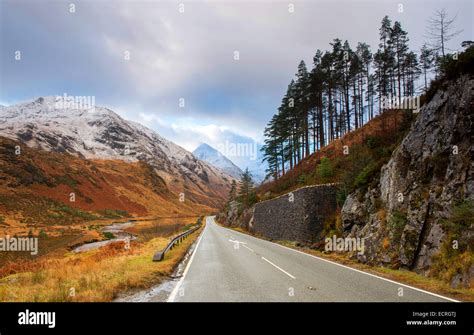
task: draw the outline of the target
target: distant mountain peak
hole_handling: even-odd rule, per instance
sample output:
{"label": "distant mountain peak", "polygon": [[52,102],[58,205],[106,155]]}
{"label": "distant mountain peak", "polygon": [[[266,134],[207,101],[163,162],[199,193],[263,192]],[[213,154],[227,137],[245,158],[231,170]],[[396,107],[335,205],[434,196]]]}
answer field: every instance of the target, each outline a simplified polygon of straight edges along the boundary
{"label": "distant mountain peak", "polygon": [[194,156],[199,159],[207,162],[217,168],[221,170],[234,178],[239,179],[243,173],[241,169],[230,160],[217,150],[208,144],[206,143],[201,143],[193,152]]}
{"label": "distant mountain peak", "polygon": [[206,149],[213,150],[218,152],[217,149],[214,148],[208,144],[203,142],[203,143],[200,144],[195,150],[195,151],[200,149],[203,150],[201,149]]}

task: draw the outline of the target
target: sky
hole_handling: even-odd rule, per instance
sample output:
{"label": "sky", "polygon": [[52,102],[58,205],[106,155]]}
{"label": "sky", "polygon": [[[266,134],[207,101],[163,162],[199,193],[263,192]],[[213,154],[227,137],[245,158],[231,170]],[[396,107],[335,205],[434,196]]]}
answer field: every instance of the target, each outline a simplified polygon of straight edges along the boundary
{"label": "sky", "polygon": [[[310,69],[316,49],[327,50],[334,38],[347,39],[354,48],[359,41],[368,43],[376,51],[380,22],[384,15],[400,22],[409,35],[411,50],[418,50],[425,40],[427,20],[436,9],[445,8],[450,15],[457,15],[456,28],[464,30],[447,45],[453,49],[460,49],[460,41],[473,39],[473,1],[407,1],[187,1],[84,1],[0,0],[0,58],[0,104],[9,105],[47,95],[95,96],[96,105],[108,107],[127,119],[139,122],[192,152],[203,141],[215,147],[225,147],[227,143],[262,143],[264,127],[276,111],[300,60],[304,60]],[[17,50],[21,52],[21,60],[15,60]]]}

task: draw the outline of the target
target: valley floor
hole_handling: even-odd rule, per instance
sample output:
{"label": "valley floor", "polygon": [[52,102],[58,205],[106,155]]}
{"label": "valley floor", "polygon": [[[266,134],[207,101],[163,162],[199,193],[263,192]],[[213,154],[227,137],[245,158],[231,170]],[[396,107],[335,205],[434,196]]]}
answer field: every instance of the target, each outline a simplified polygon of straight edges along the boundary
{"label": "valley floor", "polygon": [[[193,234],[181,244],[168,253],[162,262],[152,262],[154,253],[164,248],[169,240],[169,236],[153,237],[144,238],[142,234],[140,241],[133,241],[128,248],[124,243],[117,242],[101,248],[80,253],[69,252],[62,256],[43,257],[30,263],[30,268],[16,269],[14,274],[8,275],[0,279],[0,301],[43,302],[53,301],[58,302],[70,301],[74,302],[89,301],[110,301],[114,299],[121,293],[131,290],[144,289],[157,283],[171,274],[199,233],[199,231]],[[184,225],[180,225],[181,229],[184,229]],[[135,226],[136,230],[141,228]]]}

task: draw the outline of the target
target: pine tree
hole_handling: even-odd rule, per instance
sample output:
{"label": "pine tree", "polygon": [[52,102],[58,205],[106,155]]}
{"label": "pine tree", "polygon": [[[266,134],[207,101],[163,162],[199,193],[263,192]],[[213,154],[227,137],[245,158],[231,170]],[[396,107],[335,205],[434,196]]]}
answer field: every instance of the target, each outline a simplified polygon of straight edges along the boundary
{"label": "pine tree", "polygon": [[322,70],[321,61],[322,63],[323,52],[320,50],[318,50],[313,58],[313,68],[310,75],[310,100],[312,105],[314,109],[314,136],[313,140],[315,143],[314,147],[314,151],[319,149],[325,145],[325,138],[324,115],[325,114],[324,107],[324,99],[323,95],[324,85],[324,76]]}
{"label": "pine tree", "polygon": [[396,21],[394,24],[390,34],[391,44],[393,48],[394,58],[394,67],[396,71],[397,75],[397,84],[398,92],[397,90],[398,100],[399,104],[401,104],[402,94],[402,84],[404,73],[404,69],[403,67],[408,49],[408,39],[407,34],[402,28],[400,22]]}
{"label": "pine tree", "polygon": [[427,74],[431,69],[433,66],[434,58],[434,54],[433,50],[428,48],[429,47],[425,44],[424,44],[421,49],[420,56],[420,62],[421,68],[423,72],[424,78],[424,89],[426,92],[427,88]]}
{"label": "pine tree", "polygon": [[376,74],[378,83],[377,88],[379,95],[379,110],[381,110],[381,102],[383,97],[393,93],[394,57],[391,38],[392,31],[390,19],[386,15],[381,22],[381,27],[379,30],[379,48],[374,57],[374,62],[376,69]]}
{"label": "pine tree", "polygon": [[[367,109],[368,117],[369,121],[373,116],[373,112],[370,107],[371,98],[371,94],[373,94],[373,90],[370,89],[369,85],[371,84],[370,77],[370,68],[373,57],[369,46],[365,43],[360,43],[359,41],[356,51],[356,53],[360,61],[362,66],[361,71],[361,86],[363,85],[363,80],[365,80],[366,86],[366,99],[368,108]],[[360,99],[362,106],[362,114],[364,109],[363,103],[364,99],[363,94],[363,88],[361,87],[361,95]],[[363,115],[362,117],[361,124],[364,124]],[[363,75],[366,78],[362,78]]]}
{"label": "pine tree", "polygon": [[[416,54],[408,51],[408,36],[398,21],[393,24],[386,15],[381,23],[378,51],[373,56],[367,43],[358,43],[356,50],[352,50],[348,42],[335,38],[331,44],[331,51],[317,51],[313,59],[313,67],[309,72],[304,61],[299,63],[295,78],[290,83],[277,111],[265,128],[265,143],[262,149],[264,160],[268,162],[267,176],[276,179],[293,169],[304,158],[352,130],[352,124],[356,129],[374,117],[374,102],[378,93],[379,109],[380,114],[381,97],[396,93],[400,96],[414,95],[414,83],[420,73],[420,66]],[[419,60],[424,70],[425,58]]]}
{"label": "pine tree", "polygon": [[328,139],[328,143],[335,139],[334,114],[334,108],[333,93],[336,87],[336,82],[334,72],[333,59],[333,55],[329,52],[325,52],[321,59],[321,74],[323,82],[323,91],[326,97],[326,112]]}
{"label": "pine tree", "polygon": [[415,94],[415,88],[414,83],[417,78],[418,78],[421,71],[419,67],[418,59],[416,54],[414,52],[410,52],[406,55],[404,67],[406,74],[406,92],[408,96],[414,96]]}
{"label": "pine tree", "polygon": [[295,84],[296,102],[295,116],[296,118],[296,126],[297,128],[296,135],[299,139],[299,143],[301,144],[301,155],[298,155],[298,163],[302,157],[309,156],[309,130],[308,123],[309,99],[308,94],[309,80],[309,76],[305,62],[301,61],[298,67],[298,71],[296,75],[297,79]]}
{"label": "pine tree", "polygon": [[241,178],[239,186],[239,196],[242,200],[243,203],[248,207],[251,203],[251,199],[253,191],[253,185],[252,176],[248,168],[246,168],[246,169],[242,175]]}

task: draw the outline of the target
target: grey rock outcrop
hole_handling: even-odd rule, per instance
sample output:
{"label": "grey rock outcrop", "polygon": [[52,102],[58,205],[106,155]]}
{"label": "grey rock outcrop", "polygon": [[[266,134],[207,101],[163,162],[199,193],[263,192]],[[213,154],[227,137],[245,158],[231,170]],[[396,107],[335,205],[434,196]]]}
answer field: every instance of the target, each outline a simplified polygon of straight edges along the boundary
{"label": "grey rock outcrop", "polygon": [[378,186],[365,190],[358,190],[348,196],[342,209],[342,223],[346,236],[365,238],[366,249],[364,255],[358,256],[361,261],[381,265],[389,263],[395,266],[405,267],[426,274],[432,263],[433,256],[438,253],[447,236],[442,225],[442,219],[449,218],[453,206],[456,202],[468,199],[474,200],[473,136],[474,102],[474,78],[465,75],[454,81],[446,83],[420,111],[409,132],[400,145],[394,152],[390,160],[382,169]]}

